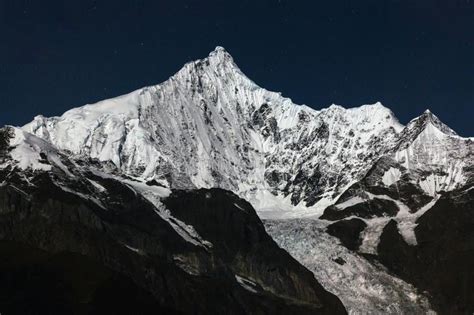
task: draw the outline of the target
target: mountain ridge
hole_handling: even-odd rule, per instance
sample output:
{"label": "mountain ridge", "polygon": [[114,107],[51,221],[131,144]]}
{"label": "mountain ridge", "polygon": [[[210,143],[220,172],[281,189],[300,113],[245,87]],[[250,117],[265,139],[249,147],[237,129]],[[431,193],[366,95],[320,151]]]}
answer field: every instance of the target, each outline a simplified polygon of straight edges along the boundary
{"label": "mountain ridge", "polygon": [[[278,206],[283,209],[279,215],[293,216],[288,209],[302,209],[298,215],[316,215],[336,200],[351,183],[362,177],[376,157],[387,152],[397,141],[398,134],[405,130],[393,113],[379,102],[347,109],[339,105],[332,105],[325,109],[315,110],[305,105],[294,104],[290,99],[260,87],[242,73],[229,53],[219,45],[207,58],[186,63],[182,69],[161,84],[146,87],[118,97],[70,110],[58,117],[47,118],[39,116],[22,128],[66,150],[103,161],[111,161],[128,175],[161,182],[171,187],[221,187],[235,192],[247,199],[262,213],[269,208]],[[331,166],[319,164],[320,159],[331,161]],[[442,130],[452,132],[447,126]],[[438,126],[446,126],[439,121]]]}

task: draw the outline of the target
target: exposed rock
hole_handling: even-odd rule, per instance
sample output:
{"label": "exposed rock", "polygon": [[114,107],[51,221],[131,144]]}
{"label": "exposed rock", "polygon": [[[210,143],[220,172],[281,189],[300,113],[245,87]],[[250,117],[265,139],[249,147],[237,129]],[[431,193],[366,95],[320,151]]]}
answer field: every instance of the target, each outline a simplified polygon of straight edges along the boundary
{"label": "exposed rock", "polygon": [[441,314],[472,314],[474,310],[474,272],[472,267],[474,263],[474,232],[472,228],[474,224],[474,191],[471,187],[445,194],[440,199],[431,209],[418,219],[415,231],[418,242],[418,246],[408,246],[400,235],[393,220],[385,229],[380,239],[379,250],[379,259],[395,273],[420,288],[429,292],[432,296],[433,303]]}
{"label": "exposed rock", "polygon": [[333,223],[328,226],[327,230],[329,234],[339,238],[339,239],[343,245],[352,250],[357,250],[361,244],[362,240],[360,236],[361,232],[367,227],[367,224],[360,219],[354,218],[353,219],[343,220]]}
{"label": "exposed rock", "polygon": [[345,208],[341,210],[334,206],[328,207],[320,218],[328,220],[338,220],[352,216],[356,216],[362,218],[370,218],[388,216],[394,216],[398,213],[399,209],[393,201],[376,198],[359,203]]}

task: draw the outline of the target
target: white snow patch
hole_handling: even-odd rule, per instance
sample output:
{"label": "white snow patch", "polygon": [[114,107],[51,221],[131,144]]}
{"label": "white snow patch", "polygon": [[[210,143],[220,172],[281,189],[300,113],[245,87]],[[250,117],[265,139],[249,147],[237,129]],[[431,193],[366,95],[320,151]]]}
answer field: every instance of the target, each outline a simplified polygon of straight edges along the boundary
{"label": "white snow patch", "polygon": [[[27,193],[21,189],[15,186],[16,185],[9,184],[9,188],[10,187],[17,191],[18,192],[22,193],[26,198],[27,196],[28,201],[30,198],[30,194]],[[2,185],[3,187],[3,182]]]}
{"label": "white snow patch", "polygon": [[235,278],[238,283],[245,289],[253,293],[257,293],[258,291],[256,290],[257,284],[256,286],[255,282],[249,280],[243,277],[236,275],[235,274]]}
{"label": "white snow patch", "polygon": [[106,188],[101,185],[97,182],[90,179],[87,179],[95,188],[101,192],[102,192],[106,191]]}
{"label": "white snow patch", "polygon": [[140,179],[135,180],[131,180],[122,178],[115,178],[132,187],[135,188],[133,189],[138,191],[145,197],[151,195],[155,196],[152,198],[157,198],[157,200],[168,197],[170,195],[171,191],[170,189],[164,187],[152,185],[152,186],[147,185],[147,184]]}
{"label": "white snow patch", "polygon": [[17,128],[13,128],[14,132],[14,136],[10,141],[10,146],[13,148],[10,154],[13,160],[18,164],[15,165],[24,170],[29,169],[43,171],[51,171],[54,164],[68,176],[75,177],[64,164],[61,160],[58,150],[49,143],[42,139],[29,133]]}
{"label": "white snow patch", "polygon": [[432,174],[428,175],[426,178],[419,180],[419,186],[429,195],[434,197],[438,193],[442,191],[450,191],[454,189],[466,181],[465,177],[462,170],[464,166],[464,163],[460,163],[458,164],[451,164],[446,168],[446,172],[442,175]]}
{"label": "white snow patch", "polygon": [[374,218],[368,219],[363,220],[367,223],[367,226],[363,232],[361,233],[362,243],[359,248],[359,252],[363,253],[372,254],[377,254],[377,247],[380,241],[380,237],[382,233],[384,228],[390,219],[388,218]]}
{"label": "white snow patch", "polygon": [[[258,215],[262,219],[283,219],[306,218],[319,218],[327,207],[333,205],[339,196],[333,198],[324,196],[313,205],[308,208],[302,200],[298,205],[293,205],[291,201],[291,194],[285,197],[281,194],[277,195],[272,194],[268,189],[257,189],[253,194],[241,196],[248,200],[256,210]],[[331,191],[326,194],[331,196]]]}
{"label": "white snow patch", "polygon": [[34,141],[36,137],[33,138],[33,136],[29,137],[27,133],[23,131],[18,129],[14,129],[14,137],[10,140],[10,146],[14,147],[10,154],[13,159],[17,162],[18,167],[24,170],[29,169],[35,170],[50,171],[51,169],[51,165],[45,164],[40,162],[41,158],[40,153],[43,147],[41,141],[37,137],[38,141]]}
{"label": "white snow patch", "polygon": [[417,245],[417,241],[414,229],[417,225],[416,221],[420,217],[427,211],[433,207],[439,199],[439,195],[436,195],[432,200],[416,212],[414,213],[398,212],[396,219],[398,223],[398,228],[400,233],[409,245]]}
{"label": "white snow patch", "polygon": [[189,259],[188,257],[181,255],[175,255],[174,254],[173,259],[176,265],[181,269],[187,273],[194,276],[200,275],[200,271],[199,266],[193,263],[194,261]]}
{"label": "white snow patch", "polygon": [[60,185],[59,188],[64,191],[78,196],[85,200],[87,200],[91,201],[101,208],[101,209],[106,210],[107,208],[103,205],[101,201],[95,198],[90,196],[91,195],[86,195],[71,189],[70,189],[65,186]]}
{"label": "white snow patch", "polygon": [[357,204],[362,203],[366,201],[366,199],[362,198],[359,196],[355,196],[341,203],[336,205],[336,207],[340,210],[344,210],[344,209]]}
{"label": "white snow patch", "polygon": [[164,205],[161,201],[161,199],[167,197],[171,192],[169,189],[157,186],[149,186],[144,183],[125,179],[119,179],[123,182],[129,185],[129,187],[133,188],[135,192],[140,194],[155,206],[155,213],[171,225],[171,226],[183,239],[192,244],[203,247],[207,249],[212,248],[212,243],[202,238],[193,226],[187,224],[172,216],[171,213]]}
{"label": "white snow patch", "polygon": [[[416,226],[416,220],[432,207],[436,203],[439,198],[438,194],[427,204],[416,212],[412,213],[409,207],[402,202],[385,195],[377,195],[366,192],[366,193],[370,199],[378,198],[388,200],[394,202],[399,209],[397,214],[393,219],[397,220],[397,225],[399,232],[407,243],[408,244],[413,246],[417,245],[417,242],[414,230]],[[363,233],[365,239],[361,247],[369,253],[373,253],[376,252],[376,245],[378,244],[378,240],[374,242],[375,238],[379,238],[383,228],[390,218],[378,218],[379,221],[366,220],[369,225]],[[383,221],[385,223],[382,227]],[[375,225],[371,225],[375,222]]]}
{"label": "white snow patch", "polygon": [[194,228],[193,226],[187,224],[172,216],[169,210],[165,208],[164,204],[161,201],[162,198],[168,197],[171,191],[167,188],[156,186],[150,186],[145,183],[137,181],[114,176],[97,171],[93,171],[95,175],[118,180],[128,185],[136,193],[141,195],[155,206],[155,212],[163,219],[168,222],[171,226],[184,240],[197,246],[203,247],[207,249],[211,248],[214,245],[201,237]]}
{"label": "white snow patch", "polygon": [[241,211],[246,212],[247,212],[244,208],[237,203],[234,203],[234,206],[241,210]]}
{"label": "white snow patch", "polygon": [[171,215],[170,211],[165,208],[163,204],[154,211],[159,215],[159,216],[169,223],[176,232],[185,240],[193,245],[202,247],[208,249],[213,247],[212,243],[202,238],[194,228],[193,226],[189,225],[184,222],[179,220]]}
{"label": "white snow patch", "polygon": [[391,167],[388,171],[385,172],[382,178],[382,183],[383,181],[384,185],[389,186],[395,183],[400,179],[401,175],[401,171],[397,168],[395,168]]}
{"label": "white snow patch", "polygon": [[123,244],[126,248],[138,254],[143,255],[143,251],[142,250],[131,246],[127,244]]}

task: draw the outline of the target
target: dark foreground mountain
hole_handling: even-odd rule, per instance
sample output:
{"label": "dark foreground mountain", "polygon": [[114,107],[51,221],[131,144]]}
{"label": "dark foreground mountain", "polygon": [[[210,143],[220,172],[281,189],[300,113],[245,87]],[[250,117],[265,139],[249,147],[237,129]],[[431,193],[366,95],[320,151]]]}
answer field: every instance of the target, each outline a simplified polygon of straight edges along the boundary
{"label": "dark foreground mountain", "polygon": [[262,223],[251,205],[230,192],[219,189],[205,189],[190,191],[170,191],[151,182],[147,184],[133,179],[126,179],[104,172],[102,167],[95,168],[93,161],[74,161],[47,143],[20,130],[7,128],[1,131],[2,136],[0,178],[0,271],[1,289],[0,308],[3,314],[20,314],[109,313],[132,314],[181,313],[204,314],[226,313],[233,314],[345,314],[345,310],[338,298],[324,290],[311,273],[277,245],[266,233]]}

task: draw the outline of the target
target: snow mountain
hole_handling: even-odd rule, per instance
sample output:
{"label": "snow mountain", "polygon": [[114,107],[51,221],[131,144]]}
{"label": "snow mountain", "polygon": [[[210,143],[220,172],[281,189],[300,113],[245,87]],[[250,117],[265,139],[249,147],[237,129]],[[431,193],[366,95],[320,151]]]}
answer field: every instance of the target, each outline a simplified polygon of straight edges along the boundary
{"label": "snow mountain", "polygon": [[[414,285],[420,290],[427,292],[436,311],[442,314],[470,314],[474,309],[472,290],[473,276],[469,266],[474,262],[474,256],[469,248],[474,245],[472,232],[470,227],[474,219],[474,200],[472,194],[474,186],[474,145],[473,138],[462,138],[430,112],[426,111],[419,117],[412,120],[399,134],[395,145],[377,160],[366,174],[344,192],[333,205],[326,208],[320,219],[331,221],[327,228],[328,233],[338,238],[344,246],[361,255],[377,259],[402,279]],[[456,280],[463,285],[455,284]]]}
{"label": "snow mountain", "polygon": [[414,232],[416,225],[416,220],[433,206],[442,194],[465,187],[473,177],[474,155],[474,143],[472,138],[462,138],[444,124],[430,111],[426,111],[421,116],[414,119],[400,132],[397,142],[389,151],[375,162],[365,176],[346,190],[333,206],[327,208],[321,218],[331,220],[337,220],[350,217],[357,217],[362,219],[369,225],[365,230],[361,247],[368,253],[375,253],[378,238],[374,234],[381,233],[384,226],[392,218],[398,222],[398,230],[408,244],[416,245],[417,241]]}
{"label": "snow mountain", "polygon": [[379,103],[348,109],[336,105],[317,111],[303,105],[297,105],[287,98],[259,87],[241,72],[230,55],[220,46],[206,58],[186,64],[181,70],[164,83],[141,89],[120,97],[70,110],[60,117],[45,118],[39,115],[23,129],[65,150],[104,162],[109,161],[127,175],[160,182],[170,188],[219,187],[233,191],[249,200],[259,210],[292,209],[298,205],[308,215],[315,215],[329,205],[351,184],[364,174],[376,158],[387,151],[397,140],[397,135],[403,128],[390,110]]}
{"label": "snow mountain", "polygon": [[[230,191],[251,203],[277,243],[312,271],[325,288],[338,295],[351,314],[392,314],[440,312],[445,314],[474,312],[473,275],[469,268],[474,262],[472,250],[474,236],[468,225],[474,220],[472,190],[474,174],[474,138],[461,137],[428,110],[403,126],[391,111],[380,103],[351,108],[335,105],[319,110],[294,103],[280,94],[262,88],[245,76],[225,49],[217,47],[207,58],[188,63],[165,82],[140,89],[126,95],[73,109],[58,117],[37,116],[14,137],[11,158],[23,172],[51,172],[51,163],[66,172],[63,156],[84,168],[92,168],[95,174],[105,174],[134,187],[147,200],[161,206],[167,192],[218,188]],[[201,242],[203,237],[197,237],[192,224],[181,225],[171,220],[179,235],[192,234],[194,241]],[[43,163],[44,158],[30,149],[36,146],[48,148],[50,165]],[[100,205],[102,199],[90,196],[95,199]],[[24,138],[30,145],[22,145]],[[446,276],[437,276],[444,271]]]}

